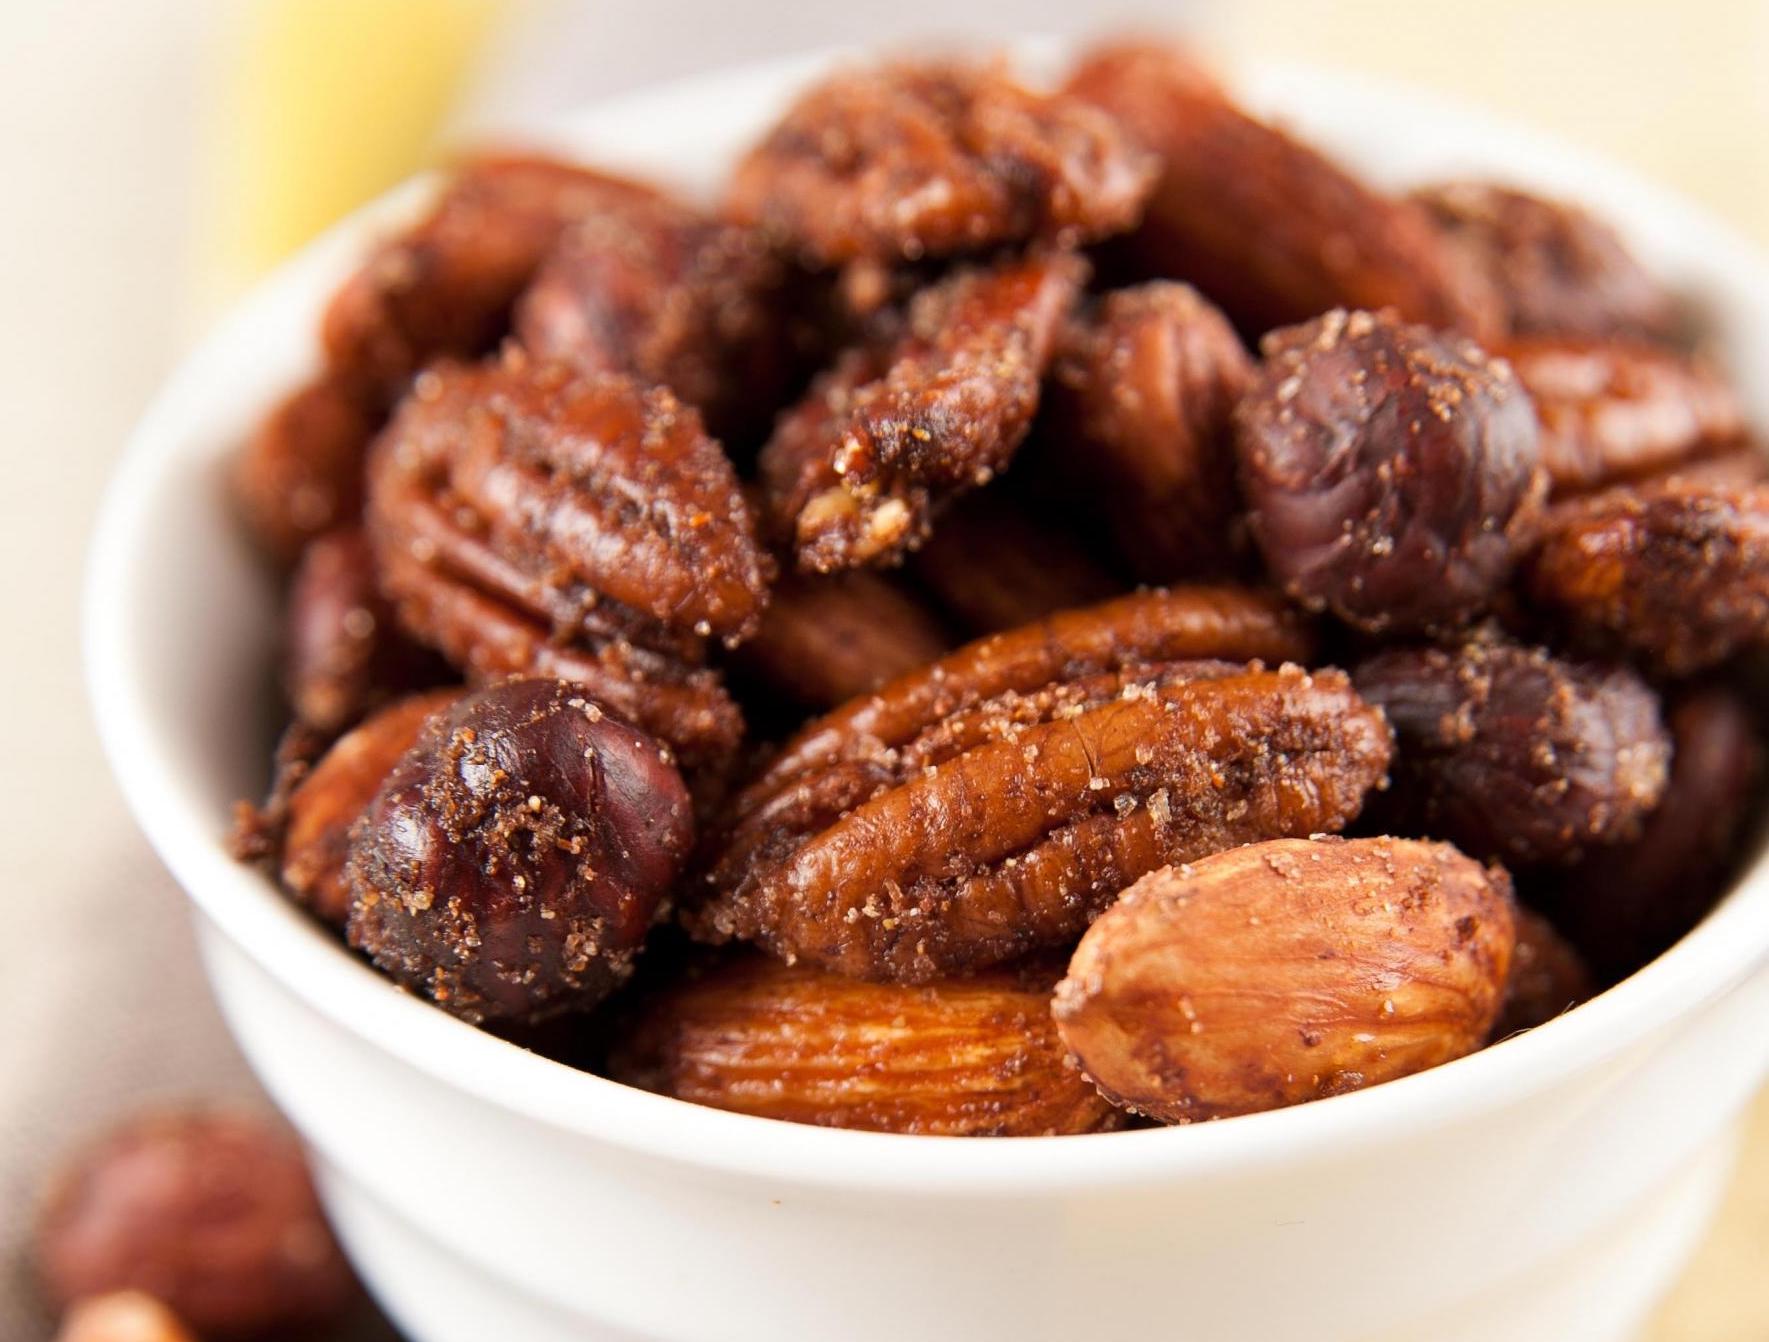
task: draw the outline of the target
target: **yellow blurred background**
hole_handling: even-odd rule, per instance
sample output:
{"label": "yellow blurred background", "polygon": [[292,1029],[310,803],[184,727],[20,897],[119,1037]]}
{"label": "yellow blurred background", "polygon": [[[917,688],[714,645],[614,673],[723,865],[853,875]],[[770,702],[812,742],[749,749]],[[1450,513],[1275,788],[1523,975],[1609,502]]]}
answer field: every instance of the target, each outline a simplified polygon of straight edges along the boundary
{"label": "yellow blurred background", "polygon": [[[34,1173],[29,1155],[120,1094],[242,1083],[195,969],[175,894],[142,847],[106,776],[81,704],[76,650],[77,581],[91,510],[128,426],[181,350],[230,296],[317,229],[461,138],[652,79],[836,41],[902,43],[910,33],[1084,30],[1125,24],[1191,26],[1223,53],[1320,63],[1433,88],[1628,162],[1769,244],[1769,10],[1764,0],[1460,0],[1205,0],[1077,6],[1070,0],[971,0],[955,29],[952,5],[933,0],[749,0],[652,0],[642,7],[587,0],[0,0],[0,183],[0,286],[11,318],[0,330],[0,397],[11,433],[6,527],[0,529],[0,626],[9,631],[0,702],[29,705],[8,732],[12,755],[37,767],[0,774],[12,889],[0,893],[17,944],[60,944],[100,933],[116,900],[151,901],[165,916],[152,945],[93,950],[75,981],[48,964],[1,977],[0,1201],[22,1198]],[[1769,1102],[1759,1102],[1740,1179],[1714,1235],[1648,1335],[1652,1342],[1765,1342],[1769,1337]],[[92,1008],[138,1008],[141,1036],[128,1045],[79,1039],[70,1024]],[[9,1309],[0,1281],[0,1336],[31,1337]]]}

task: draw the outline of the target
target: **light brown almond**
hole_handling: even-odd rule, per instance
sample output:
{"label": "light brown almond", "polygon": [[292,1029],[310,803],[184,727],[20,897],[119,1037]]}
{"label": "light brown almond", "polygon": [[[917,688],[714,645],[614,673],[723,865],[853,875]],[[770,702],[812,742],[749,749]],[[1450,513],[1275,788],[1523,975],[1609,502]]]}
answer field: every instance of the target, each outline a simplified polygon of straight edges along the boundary
{"label": "light brown almond", "polygon": [[1500,1011],[1513,953],[1515,917],[1510,880],[1499,868],[1484,868],[1449,845],[1384,838],[1345,841],[1280,839],[1229,850],[1188,866],[1162,868],[1139,881],[1084,935],[1052,1005],[1060,1033],[1084,1070],[1112,1100],[1168,1122],[1187,1122],[1276,1108],[1378,1084],[1450,1061],[1481,1046]]}
{"label": "light brown almond", "polygon": [[1091,1132],[1119,1126],[1120,1116],[1066,1058],[1048,1010],[1049,971],[1004,972],[914,987],[863,982],[758,956],[743,956],[678,982],[646,1004],[636,1026],[613,1053],[609,1071],[617,1079],[684,1100],[742,1113],[823,1126],[935,1135],[1016,1136]]}

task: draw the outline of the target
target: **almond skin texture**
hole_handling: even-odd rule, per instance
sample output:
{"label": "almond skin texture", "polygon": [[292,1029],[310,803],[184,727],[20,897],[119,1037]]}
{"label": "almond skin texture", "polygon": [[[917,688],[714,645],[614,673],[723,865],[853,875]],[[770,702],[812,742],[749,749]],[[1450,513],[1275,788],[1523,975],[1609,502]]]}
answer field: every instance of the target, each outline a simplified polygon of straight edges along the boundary
{"label": "almond skin texture", "polygon": [[1047,990],[1054,974],[1004,971],[917,987],[870,984],[757,956],[745,956],[680,981],[648,1003],[634,1030],[614,1052],[609,1069],[616,1079],[691,1102],[764,1117],[832,1127],[955,1136],[1022,1136],[1092,1132],[1118,1127],[1122,1118],[1067,1060],[1050,1017]]}
{"label": "almond skin texture", "polygon": [[1052,1011],[1068,1049],[1110,1100],[1168,1122],[1180,1123],[1273,1109],[1367,1087],[1439,1065],[1475,1050],[1485,1042],[1503,1004],[1515,942],[1515,910],[1508,876],[1474,862],[1449,845],[1382,838],[1347,841],[1280,839],[1226,851],[1191,865],[1161,869],[1139,880],[1085,934],[1055,995]]}

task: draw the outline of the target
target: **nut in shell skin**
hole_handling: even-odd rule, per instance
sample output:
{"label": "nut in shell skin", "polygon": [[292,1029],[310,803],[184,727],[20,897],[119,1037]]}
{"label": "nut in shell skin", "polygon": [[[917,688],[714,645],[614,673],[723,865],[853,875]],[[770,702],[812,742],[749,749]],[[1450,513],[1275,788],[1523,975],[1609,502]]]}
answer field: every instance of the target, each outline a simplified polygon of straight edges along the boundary
{"label": "nut in shell skin", "polygon": [[348,871],[352,892],[348,938],[390,976],[471,1023],[498,1020],[532,1023],[598,1002],[625,980],[679,873],[693,841],[689,795],[666,746],[604,710],[566,681],[516,680],[476,691],[427,724],[420,739],[389,774],[353,832]]}
{"label": "nut in shell skin", "polygon": [[823,1126],[949,1136],[1025,1136],[1101,1131],[1118,1127],[1123,1119],[1069,1063],[1049,1015],[1049,991],[1056,975],[1047,968],[1000,970],[918,986],[871,983],[744,953],[675,981],[647,1000],[615,1047],[608,1070],[615,1079],[691,1102],[758,1116]]}
{"label": "nut in shell skin", "polygon": [[1081,940],[1052,1004],[1059,1031],[1085,1073],[1115,1102],[1173,1124],[1275,1109],[1371,1086],[1451,1061],[1483,1046],[1503,1004],[1516,934],[1511,882],[1501,869],[1483,867],[1448,845],[1381,838],[1352,840],[1277,839],[1149,873],[1095,921]]}

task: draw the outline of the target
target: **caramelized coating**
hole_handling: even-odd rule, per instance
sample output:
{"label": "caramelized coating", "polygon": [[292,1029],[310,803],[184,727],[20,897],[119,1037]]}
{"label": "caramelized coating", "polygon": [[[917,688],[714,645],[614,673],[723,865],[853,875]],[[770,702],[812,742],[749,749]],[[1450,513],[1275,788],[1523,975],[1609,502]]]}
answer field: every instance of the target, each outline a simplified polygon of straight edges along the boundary
{"label": "caramelized coating", "polygon": [[829,575],[786,574],[774,588],[757,633],[733,653],[732,662],[753,683],[800,706],[820,711],[871,691],[940,657],[951,645],[941,621],[898,584],[870,570],[853,570]]}
{"label": "caramelized coating", "polygon": [[707,939],[751,939],[790,963],[799,959],[855,977],[920,983],[1071,941],[1128,884],[1155,867],[1272,836],[1336,831],[1354,816],[1387,767],[1391,738],[1380,714],[1359,700],[1342,673],[1181,663],[1066,678],[1029,693],[1010,692],[949,715],[894,749],[881,748],[799,774],[782,790],[742,813],[709,877],[715,897],[696,914],[695,929]]}
{"label": "caramelized coating", "polygon": [[1493,183],[1460,181],[1426,187],[1411,193],[1485,275],[1504,306],[1506,327],[1512,335],[1540,335],[1603,340],[1620,336],[1671,341],[1679,334],[1679,306],[1673,294],[1641,265],[1610,226],[1575,205]]}
{"label": "caramelized coating", "polygon": [[912,559],[912,573],[945,611],[970,633],[983,634],[1025,625],[1053,613],[1097,603],[1123,591],[1127,584],[1116,579],[1067,528],[1036,518],[999,490],[983,490],[968,496],[940,516],[928,540]]}
{"label": "caramelized coating", "polygon": [[328,363],[334,374],[386,405],[397,399],[411,375],[438,356],[469,357],[491,350],[507,328],[511,307],[570,224],[606,212],[622,214],[661,205],[664,198],[647,186],[538,156],[485,156],[461,163],[426,216],[406,231],[386,240],[334,296],[323,318],[321,332]]}
{"label": "caramelized coating", "polygon": [[1666,481],[1675,481],[1709,490],[1729,490],[1761,484],[1769,480],[1769,451],[1759,444],[1746,442],[1737,446],[1719,449],[1712,454],[1679,462],[1673,466],[1639,477],[1632,482],[1637,488],[1645,489]]}
{"label": "caramelized coating", "polygon": [[1166,1122],[1183,1123],[1277,1108],[1357,1090],[1438,1066],[1480,1048],[1499,1012],[1511,965],[1515,928],[1511,883],[1502,870],[1482,867],[1447,845],[1380,838],[1349,841],[1282,839],[1215,854],[1188,867],[1165,867],[1138,882],[1087,930],[1056,993],[1052,1010],[1064,1041],[1108,1098]]}
{"label": "caramelized coating", "polygon": [[1537,429],[1530,402],[1504,362],[1490,359],[1472,343],[1400,323],[1390,314],[1335,311],[1314,322],[1267,336],[1264,366],[1235,416],[1240,479],[1251,510],[1250,527],[1273,575],[1289,594],[1312,609],[1328,609],[1365,631],[1405,633],[1457,627],[1479,614],[1508,582],[1518,545],[1536,520],[1545,485],[1538,463]]}
{"label": "caramelized coating", "polygon": [[1019,629],[983,638],[885,685],[877,694],[855,700],[806,727],[787,743],[768,769],[746,788],[737,809],[754,810],[793,785],[798,775],[844,760],[859,760],[896,750],[946,719],[1010,693],[1029,694],[1057,682],[1159,663],[1206,659],[1233,661],[1308,662],[1314,651],[1313,633],[1301,617],[1275,597],[1234,587],[1194,586],[1136,592],[1092,607],[1062,612]]}
{"label": "caramelized coating", "polygon": [[361,511],[363,457],[377,424],[377,416],[343,381],[322,377],[292,393],[269,413],[242,448],[233,465],[231,484],[235,502],[255,541],[269,555],[282,564],[292,563],[311,540],[355,519]]}
{"label": "caramelized coating", "polygon": [[365,811],[394,766],[417,739],[427,721],[454,705],[462,691],[452,688],[415,695],[388,705],[340,738],[310,767],[304,767],[288,792],[283,814],[280,849],[280,874],[284,889],[323,921],[342,930],[349,916],[351,892],[346,870],[352,826]]}
{"label": "caramelized coating", "polygon": [[1406,320],[1483,337],[1496,333],[1498,302],[1481,276],[1445,241],[1423,208],[1377,193],[1313,149],[1241,111],[1212,77],[1181,49],[1128,42],[1093,50],[1070,76],[1069,91],[1101,107],[1161,158],[1162,172],[1139,227],[1121,246],[1136,277],[1174,277],[1195,283],[1251,335],[1314,317],[1332,308],[1394,309]]}
{"label": "caramelized coating", "polygon": [[1494,1041],[1546,1024],[1594,995],[1595,990],[1590,971],[1577,950],[1539,912],[1519,906],[1516,921],[1516,940],[1503,1008],[1489,1038]]}
{"label": "caramelized coating", "polygon": [[1597,851],[1542,891],[1562,925],[1608,982],[1632,972],[1694,927],[1722,893],[1741,855],[1740,840],[1762,776],[1763,753],[1756,724],[1744,702],[1724,687],[1702,687],[1687,691],[1669,707],[1668,723],[1674,744],[1669,782],[1663,800],[1633,842]]}
{"label": "caramelized coating", "polygon": [[1552,509],[1527,576],[1528,591],[1540,609],[1595,646],[1622,648],[1671,676],[1686,676],[1720,664],[1741,651],[1763,646],[1769,633],[1769,486],[1726,488],[1672,480],[1637,489],[1620,487]]}
{"label": "caramelized coating", "polygon": [[1107,294],[1093,314],[1071,326],[1059,351],[1049,392],[1051,454],[1062,462],[1062,473],[1091,495],[1107,529],[1138,576],[1151,582],[1226,573],[1236,568],[1240,506],[1231,433],[1231,412],[1253,381],[1253,364],[1226,318],[1186,284],[1153,282]]}
{"label": "caramelized coating", "polygon": [[1354,677],[1359,692],[1385,712],[1398,740],[1393,786],[1384,800],[1382,817],[1409,833],[1444,837],[1477,856],[1521,865],[1566,862],[1592,847],[1633,838],[1664,792],[1671,750],[1656,696],[1631,670],[1560,661],[1543,650],[1490,642],[1474,642],[1459,648],[1401,648],[1380,652],[1359,665]]}
{"label": "caramelized coating", "polygon": [[205,1340],[284,1336],[333,1324],[358,1293],[355,1280],[326,1224],[299,1145],[281,1126],[247,1113],[216,1109],[162,1112],[135,1118],[78,1155],[53,1186],[38,1227],[37,1262],[47,1294],[58,1306],[128,1290],[154,1297]]}
{"label": "caramelized coating", "polygon": [[1668,470],[1718,447],[1737,442],[1744,435],[1744,413],[1734,390],[1711,368],[1672,351],[1638,343],[1569,339],[1536,339],[1511,342],[1499,348],[1534,402],[1540,426],[1541,461],[1556,492],[1580,492],[1651,472]]}
{"label": "caramelized coating", "polygon": [[609,715],[568,682],[526,679],[476,691],[430,722],[385,780],[353,835],[348,872],[353,889],[348,938],[385,972],[471,1023],[497,1019],[531,1023],[597,1002],[627,977],[645,935],[662,909],[692,843],[691,809],[685,786],[660,742]]}
{"label": "caramelized coating", "polygon": [[586,377],[514,356],[486,366],[443,365],[426,372],[379,442],[370,464],[369,532],[385,589],[406,628],[480,680],[514,672],[577,679],[611,707],[696,757],[729,752],[742,728],[734,709],[710,673],[695,670],[710,634],[736,640],[757,627],[769,570],[732,468],[692,411],[665,389],[644,390],[621,376]]}
{"label": "caramelized coating", "polygon": [[647,1003],[632,1033],[619,1042],[609,1068],[613,1078],[670,1096],[731,1111],[822,1126],[951,1136],[1033,1136],[1099,1131],[1119,1127],[1119,1115],[1067,1061],[1049,1014],[1050,973],[1001,971],[914,987],[867,983],[747,954],[675,983]]}
{"label": "caramelized coating", "polygon": [[589,373],[627,373],[642,382],[663,384],[700,411],[712,432],[724,440],[760,435],[779,406],[787,365],[780,303],[784,276],[781,265],[755,231],[715,221],[680,203],[660,197],[631,208],[608,210],[581,221],[568,231],[521,298],[513,320],[518,339],[537,357],[565,362]]}
{"label": "caramelized coating", "polygon": [[1007,465],[1030,425],[1056,333],[1084,279],[1087,264],[1070,252],[1013,258],[989,269],[965,269],[917,296],[910,310],[907,330],[889,350],[852,349],[814,383],[806,398],[783,416],[759,458],[765,503],[775,530],[789,539],[801,570],[826,572],[893,559],[925,538],[933,504],[986,482]]}
{"label": "caramelized coating", "polygon": [[290,584],[284,616],[284,683],[296,720],[322,734],[335,735],[388,697],[440,678],[440,664],[403,636],[376,585],[372,553],[359,527],[347,527],[316,539],[303,553]]}
{"label": "caramelized coating", "polygon": [[1155,173],[1153,160],[1131,146],[1113,122],[1077,100],[1032,92],[1016,83],[1001,65],[934,61],[845,69],[804,93],[779,123],[737,166],[726,201],[733,215],[776,236],[812,266],[950,255],[1039,238],[1074,245],[1124,230],[1136,222]]}

